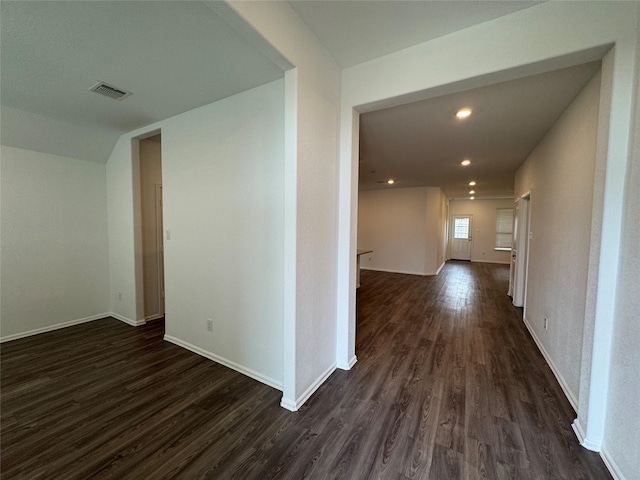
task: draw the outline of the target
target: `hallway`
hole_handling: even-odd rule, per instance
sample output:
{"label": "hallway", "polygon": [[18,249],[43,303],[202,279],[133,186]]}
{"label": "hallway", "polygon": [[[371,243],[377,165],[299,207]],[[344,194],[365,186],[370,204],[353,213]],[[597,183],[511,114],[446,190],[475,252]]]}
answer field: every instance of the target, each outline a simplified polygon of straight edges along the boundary
{"label": "hallway", "polygon": [[522,323],[519,310],[511,306],[507,292],[508,266],[450,261],[436,278],[364,271],[358,295],[357,363],[350,372],[337,370],[299,412],[293,414],[279,407],[280,392],[162,340],[161,321],[134,329],[109,318],[12,342],[2,347],[2,478],[87,478],[334,479],[518,479],[611,479],[598,455],[579,446],[570,426],[574,413]]}

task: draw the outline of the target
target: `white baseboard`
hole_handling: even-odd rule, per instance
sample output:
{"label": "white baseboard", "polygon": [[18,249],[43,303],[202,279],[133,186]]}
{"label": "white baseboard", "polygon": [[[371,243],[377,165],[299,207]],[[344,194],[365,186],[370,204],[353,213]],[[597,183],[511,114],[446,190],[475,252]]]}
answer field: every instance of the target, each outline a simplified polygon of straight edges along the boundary
{"label": "white baseboard", "polygon": [[40,328],[14,334],[0,338],[0,343],[2,343],[52,331],[101,319],[111,317],[112,313],[103,313],[100,314],[64,322]]}
{"label": "white baseboard", "polygon": [[578,420],[577,417],[573,422],[571,426],[581,446],[584,443],[586,435],[582,426]]}
{"label": "white baseboard", "polygon": [[423,276],[428,275],[423,272],[406,271],[400,270],[384,269],[378,268],[366,267],[366,268],[361,266],[361,270],[367,270],[383,272],[390,273],[406,274],[411,275],[416,275]]}
{"label": "white baseboard", "polygon": [[283,397],[280,404],[284,408],[293,412],[297,411],[326,380],[336,369],[336,365],[334,363],[314,381],[295,401]]}
{"label": "white baseboard", "polygon": [[348,362],[347,364],[343,364],[339,362],[337,363],[336,367],[343,370],[349,370],[355,365],[357,361],[357,357],[354,355]]}
{"label": "white baseboard", "polygon": [[283,396],[280,403],[280,406],[292,412],[294,412],[298,410],[296,406],[296,402],[285,398]]}
{"label": "white baseboard", "polygon": [[112,312],[111,312],[106,315],[110,316],[127,324],[135,327],[140,326],[145,324],[146,322],[144,319],[140,320],[133,320],[116,313]]}
{"label": "white baseboard", "polygon": [[194,345],[172,336],[164,334],[164,340],[177,345],[234,370],[278,390],[283,391],[282,383],[272,378],[225,358]]}
{"label": "white baseboard", "polygon": [[447,261],[443,261],[442,263],[437,270],[435,274],[436,275],[438,275],[444,266],[445,266],[446,262]]}
{"label": "white baseboard", "polygon": [[586,437],[586,433],[582,425],[576,418],[572,424],[572,428],[581,446],[591,451],[597,452],[601,452],[601,443],[594,442],[590,440]]}
{"label": "white baseboard", "polygon": [[600,453],[602,459],[614,479],[615,480],[626,480],[625,477],[619,467],[610,454],[606,448],[603,448]]}
{"label": "white baseboard", "polygon": [[569,388],[563,377],[560,373],[532,327],[527,318],[523,318],[524,323],[536,344],[557,380],[575,412],[577,412],[577,400]]}
{"label": "white baseboard", "polygon": [[476,263],[484,263],[495,264],[506,265],[510,265],[510,261],[506,262],[496,261],[492,261],[476,259],[472,259],[471,262]]}
{"label": "white baseboard", "polygon": [[147,322],[164,318],[165,315],[163,314],[157,314],[147,317],[145,317],[144,321]]}

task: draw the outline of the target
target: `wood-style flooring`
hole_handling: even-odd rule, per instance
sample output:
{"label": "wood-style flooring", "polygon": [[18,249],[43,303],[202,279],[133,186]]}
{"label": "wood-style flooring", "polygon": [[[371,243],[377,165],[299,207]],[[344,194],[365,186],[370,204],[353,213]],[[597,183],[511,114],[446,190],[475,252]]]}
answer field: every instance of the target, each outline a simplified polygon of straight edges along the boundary
{"label": "wood-style flooring", "polygon": [[3,479],[307,479],[519,479],[611,479],[598,455],[579,446],[570,426],[575,414],[522,323],[521,314],[506,295],[509,268],[498,265],[449,262],[436,278],[363,271],[358,297],[357,363],[351,371],[336,371],[296,414],[279,408],[280,392],[163,340],[162,321],[134,328],[113,319],[101,320],[3,344],[1,355],[1,475]]}

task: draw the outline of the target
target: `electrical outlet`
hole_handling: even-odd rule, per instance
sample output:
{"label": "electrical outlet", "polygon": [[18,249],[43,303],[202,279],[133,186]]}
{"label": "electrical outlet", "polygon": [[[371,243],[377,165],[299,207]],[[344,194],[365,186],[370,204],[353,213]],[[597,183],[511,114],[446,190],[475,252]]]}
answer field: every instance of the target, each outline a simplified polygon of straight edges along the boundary
{"label": "electrical outlet", "polygon": [[213,323],[212,319],[207,319],[207,330],[211,332],[213,331]]}
{"label": "electrical outlet", "polygon": [[548,328],[548,319],[546,316],[544,319],[544,329],[547,330]]}

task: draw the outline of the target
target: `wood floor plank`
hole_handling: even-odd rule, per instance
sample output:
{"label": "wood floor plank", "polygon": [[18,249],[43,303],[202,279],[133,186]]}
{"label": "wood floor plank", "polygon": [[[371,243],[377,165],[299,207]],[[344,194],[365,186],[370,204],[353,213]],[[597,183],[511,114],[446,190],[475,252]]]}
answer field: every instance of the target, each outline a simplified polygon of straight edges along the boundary
{"label": "wood floor plank", "polygon": [[3,479],[266,479],[503,480],[574,479],[597,480],[611,478],[599,456],[579,446],[570,426],[575,414],[522,322],[520,310],[512,306],[507,296],[508,266],[449,261],[438,276],[430,277],[363,271],[357,295],[357,364],[349,371],[336,371],[295,414],[279,407],[280,392],[163,340],[163,321],[155,321],[136,329],[109,318],[3,344],[0,353],[1,380],[0,475]]}

